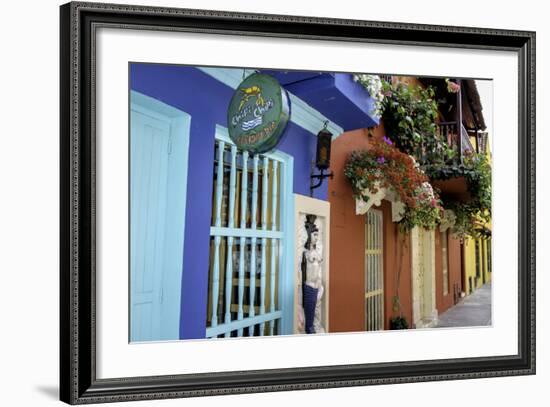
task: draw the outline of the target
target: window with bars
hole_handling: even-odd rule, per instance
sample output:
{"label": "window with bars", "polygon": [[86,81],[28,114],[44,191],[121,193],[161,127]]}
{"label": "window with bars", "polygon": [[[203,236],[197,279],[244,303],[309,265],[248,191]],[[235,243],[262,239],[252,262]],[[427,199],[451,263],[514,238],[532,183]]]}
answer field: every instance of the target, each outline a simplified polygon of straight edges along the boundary
{"label": "window with bars", "polygon": [[280,274],[282,269],[283,231],[281,216],[283,203],[281,189],[284,184],[284,162],[271,154],[252,155],[237,148],[227,137],[217,134],[214,155],[211,231],[207,320],[206,337],[219,337],[260,336],[279,334],[281,311],[278,299]]}

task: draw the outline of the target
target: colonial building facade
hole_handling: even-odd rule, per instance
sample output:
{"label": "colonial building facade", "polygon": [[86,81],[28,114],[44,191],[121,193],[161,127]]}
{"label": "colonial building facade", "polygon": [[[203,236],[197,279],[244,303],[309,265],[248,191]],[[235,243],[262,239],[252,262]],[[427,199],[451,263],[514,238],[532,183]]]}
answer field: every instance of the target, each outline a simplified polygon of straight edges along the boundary
{"label": "colonial building facade", "polygon": [[[350,152],[370,148],[373,140],[385,137],[384,125],[373,111],[376,101],[350,74],[239,69],[132,63],[130,67],[130,199],[131,235],[130,340],[137,341],[212,338],[393,329],[391,320],[400,315],[411,329],[434,326],[439,315],[490,278],[490,240],[458,239],[445,225],[429,230],[417,227],[405,235],[398,228],[399,201],[388,195],[360,214],[351,186],[343,171]],[[257,106],[270,106],[252,86],[242,91],[239,84],[255,71],[275,78],[289,102],[288,123],[274,149],[258,153],[241,148],[229,135],[228,106],[236,92],[243,92],[241,107],[255,97]],[[321,169],[318,135],[323,130],[333,135],[329,149],[330,167]],[[421,86],[429,85],[416,78],[395,79]],[[472,110],[473,117],[481,115],[481,108]],[[242,127],[258,125],[250,120]],[[456,119],[460,130],[461,117]]]}

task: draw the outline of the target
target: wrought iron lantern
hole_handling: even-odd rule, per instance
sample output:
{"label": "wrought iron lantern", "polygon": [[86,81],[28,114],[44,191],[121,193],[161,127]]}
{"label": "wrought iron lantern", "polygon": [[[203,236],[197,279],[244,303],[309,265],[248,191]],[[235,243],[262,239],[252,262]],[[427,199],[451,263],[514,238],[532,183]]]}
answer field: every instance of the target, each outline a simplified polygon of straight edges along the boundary
{"label": "wrought iron lantern", "polygon": [[327,129],[328,121],[325,121],[323,129],[318,133],[317,138],[315,165],[315,167],[321,172],[317,174],[314,173],[315,169],[312,165],[310,191],[310,196],[313,196],[313,190],[321,186],[324,179],[327,178],[333,178],[334,174],[330,171],[326,173],[330,166],[331,145],[333,134]]}

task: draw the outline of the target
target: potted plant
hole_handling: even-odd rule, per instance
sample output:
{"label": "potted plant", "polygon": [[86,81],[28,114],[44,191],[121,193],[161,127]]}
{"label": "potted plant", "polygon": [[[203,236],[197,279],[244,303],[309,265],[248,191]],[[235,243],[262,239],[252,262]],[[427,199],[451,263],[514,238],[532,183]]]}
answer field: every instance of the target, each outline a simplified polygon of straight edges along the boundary
{"label": "potted plant", "polygon": [[405,317],[401,316],[395,316],[390,319],[390,330],[393,330],[408,329],[409,327],[408,323]]}
{"label": "potted plant", "polygon": [[403,260],[403,255],[407,245],[406,243],[407,239],[405,234],[401,232],[401,243],[396,246],[396,256],[398,256],[399,260],[397,271],[396,285],[396,289],[395,294],[392,298],[392,310],[394,314],[390,321],[390,330],[408,329],[409,325],[407,319],[403,316],[402,311],[399,293],[401,272],[402,272]]}

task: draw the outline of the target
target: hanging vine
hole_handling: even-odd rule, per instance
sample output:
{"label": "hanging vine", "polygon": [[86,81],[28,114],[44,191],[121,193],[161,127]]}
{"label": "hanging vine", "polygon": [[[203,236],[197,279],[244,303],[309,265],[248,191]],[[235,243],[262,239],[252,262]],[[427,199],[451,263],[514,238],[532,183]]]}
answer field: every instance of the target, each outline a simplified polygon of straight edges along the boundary
{"label": "hanging vine", "polygon": [[383,87],[384,94],[382,119],[388,135],[400,150],[415,157],[423,165],[427,163],[434,164],[445,164],[455,153],[437,133],[436,121],[438,117],[438,106],[433,88],[429,87],[425,89],[421,87],[399,83],[394,85],[384,82]]}

